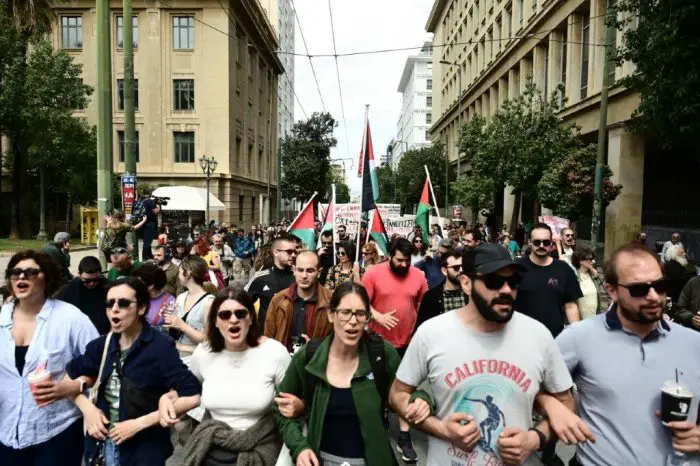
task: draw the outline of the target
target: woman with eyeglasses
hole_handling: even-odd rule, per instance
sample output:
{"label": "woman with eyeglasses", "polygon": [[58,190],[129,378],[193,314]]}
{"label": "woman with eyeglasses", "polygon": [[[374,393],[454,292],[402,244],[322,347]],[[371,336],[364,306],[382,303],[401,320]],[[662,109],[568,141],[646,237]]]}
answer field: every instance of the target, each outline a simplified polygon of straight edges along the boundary
{"label": "woman with eyeglasses", "polygon": [[371,267],[381,262],[377,246],[373,241],[368,241],[363,247],[362,251],[363,261],[363,265],[366,273]]}
{"label": "woman with eyeglasses", "polygon": [[412,246],[411,265],[414,265],[425,258],[428,249],[428,245],[426,245],[422,236],[415,236],[412,241]]}
{"label": "woman with eyeglasses", "polygon": [[340,284],[350,281],[360,282],[366,270],[364,266],[360,266],[358,263],[354,263],[356,250],[354,243],[348,242],[341,242],[337,248],[338,263],[330,268],[327,274],[325,287],[333,292]]}
{"label": "woman with eyeglasses", "polygon": [[76,396],[74,403],[83,413],[87,434],[85,441],[85,460],[88,465],[96,458],[103,457],[105,466],[118,466],[163,465],[173,451],[169,429],[159,426],[158,403],[161,396],[172,391],[177,394],[180,400],[174,408],[176,415],[184,413],[188,407],[199,402],[201,385],[182,362],[170,338],[152,328],[145,319],[150,300],[147,288],[139,278],[129,277],[116,280],[110,287],[105,304],[107,314],[111,324],[111,333],[90,342],[82,355],[70,362],[66,368],[69,379],[84,377],[97,380],[103,355],[105,360],[99,383],[97,401],[95,405],[82,393]]}
{"label": "woman with eyeglasses", "polygon": [[[333,333],[321,341],[312,341],[294,355],[280,388],[282,392],[303,397],[308,417],[288,417],[276,407],[278,428],[297,466],[309,466],[322,464],[326,466],[384,466],[397,464],[386,424],[386,399],[400,362],[398,354],[392,346],[376,335],[365,334],[365,327],[371,316],[369,296],[362,285],[349,280],[338,287],[332,295],[328,317],[333,326]],[[430,415],[430,408],[425,398],[417,397],[408,412],[409,422],[420,423]],[[303,434],[303,422],[307,420],[308,434]]]}
{"label": "woman with eyeglasses", "polygon": [[599,275],[594,264],[594,255],[592,250],[582,247],[573,252],[571,260],[576,270],[578,280],[583,296],[577,299],[577,303],[582,320],[594,317],[598,314],[606,312],[610,303],[610,297],[605,289],[603,281]]}
{"label": "woman with eyeglasses", "polygon": [[[191,370],[203,385],[201,405],[211,417],[196,428],[184,448],[184,466],[208,464],[244,464],[275,465],[280,454],[282,441],[276,429],[275,418],[271,406],[290,361],[290,356],[284,345],[260,334],[251,296],[241,289],[227,288],[218,294],[212,304],[206,329],[207,341],[197,346],[192,359]],[[178,394],[173,393],[162,397],[160,405],[160,420],[162,426],[172,426],[179,420],[174,406],[179,402]]]}
{"label": "woman with eyeglasses", "polygon": [[61,273],[58,266],[50,256],[42,252],[28,250],[17,253],[10,259],[5,274],[12,300],[0,309],[0,401],[0,466],[80,466],[83,449],[83,440],[81,414],[70,400],[80,392],[85,382],[63,380],[63,372],[67,363],[82,353],[90,341],[100,336],[89,318],[73,305],[51,298],[61,285]]}

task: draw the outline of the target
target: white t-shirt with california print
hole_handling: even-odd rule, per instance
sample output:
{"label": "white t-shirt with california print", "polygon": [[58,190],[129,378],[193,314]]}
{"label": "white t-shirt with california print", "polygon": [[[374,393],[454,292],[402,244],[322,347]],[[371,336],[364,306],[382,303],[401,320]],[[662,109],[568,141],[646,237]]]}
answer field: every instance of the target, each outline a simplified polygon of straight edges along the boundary
{"label": "white t-shirt with california print", "polygon": [[[498,436],[507,427],[518,427],[525,431],[532,427],[532,414],[535,397],[541,388],[550,393],[564,392],[571,388],[573,383],[562,356],[548,329],[533,319],[517,312],[502,331],[488,333],[478,332],[466,326],[460,318],[458,312],[450,312],[429,320],[419,327],[408,348],[396,375],[397,379],[416,387],[428,380],[436,401],[438,418],[445,419],[455,412],[464,412],[473,416],[481,431],[481,440],[472,452],[465,452],[448,442],[433,436],[429,437],[427,466],[499,466],[503,464],[498,447]],[[531,456],[523,465],[536,464]]]}

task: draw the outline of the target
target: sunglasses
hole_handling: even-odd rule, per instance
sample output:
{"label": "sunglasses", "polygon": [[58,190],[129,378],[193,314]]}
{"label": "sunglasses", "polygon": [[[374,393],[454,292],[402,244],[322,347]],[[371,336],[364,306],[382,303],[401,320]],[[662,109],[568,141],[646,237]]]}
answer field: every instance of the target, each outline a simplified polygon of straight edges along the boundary
{"label": "sunglasses", "polygon": [[288,254],[289,255],[296,254],[296,249],[277,249],[278,252],[284,252]]}
{"label": "sunglasses", "polygon": [[576,236],[573,234],[564,234],[564,237],[570,238],[574,238]]}
{"label": "sunglasses", "polygon": [[131,305],[137,302],[124,298],[120,298],[118,299],[107,299],[105,302],[105,308],[109,309],[113,308],[116,303],[118,308],[123,310],[124,309],[128,309]]}
{"label": "sunglasses", "polygon": [[507,282],[510,289],[517,289],[522,281],[522,276],[518,274],[514,274],[509,276],[504,276],[496,274],[486,274],[488,275],[477,276],[474,278],[481,280],[489,290],[500,290]]}
{"label": "sunglasses", "polygon": [[421,243],[424,241],[417,239],[419,240],[414,240],[414,243]]}
{"label": "sunglasses", "polygon": [[343,251],[339,251],[337,254],[339,255],[337,256],[346,256],[347,254],[347,253]]}
{"label": "sunglasses", "polygon": [[371,315],[369,311],[362,309],[355,310],[351,309],[338,309],[335,311],[340,321],[345,322],[349,321],[354,315],[358,323],[364,323],[368,321],[370,316]]}
{"label": "sunglasses", "polygon": [[552,240],[532,240],[532,244],[537,247],[542,246],[548,247],[552,245]]}
{"label": "sunglasses", "polygon": [[668,290],[669,286],[669,281],[663,278],[656,281],[649,283],[618,284],[618,286],[621,286],[625,288],[629,291],[630,296],[637,298],[646,297],[652,287],[658,294],[666,294]]}
{"label": "sunglasses", "polygon": [[124,248],[116,248],[111,250],[111,254],[123,254],[127,253],[127,250]]}
{"label": "sunglasses", "polygon": [[20,268],[15,268],[9,271],[9,275],[12,280],[18,280],[22,274],[28,279],[36,279],[41,272],[41,270],[37,268],[28,268],[24,269]]}
{"label": "sunglasses", "polygon": [[455,272],[460,272],[462,267],[462,265],[460,264],[456,265],[450,266],[445,267],[449,270],[453,270]]}
{"label": "sunglasses", "polygon": [[89,278],[85,279],[81,279],[81,281],[85,284],[94,284],[99,283],[101,279],[99,278]]}
{"label": "sunglasses", "polygon": [[238,320],[242,320],[246,318],[249,314],[249,310],[242,308],[244,309],[228,310],[222,310],[217,313],[218,318],[224,321],[229,321],[233,315]]}
{"label": "sunglasses", "polygon": [[332,246],[333,243],[332,242],[328,242],[322,241],[322,246],[324,247],[328,247]]}
{"label": "sunglasses", "polygon": [[372,255],[375,253],[371,251],[363,251],[362,254],[365,255]]}

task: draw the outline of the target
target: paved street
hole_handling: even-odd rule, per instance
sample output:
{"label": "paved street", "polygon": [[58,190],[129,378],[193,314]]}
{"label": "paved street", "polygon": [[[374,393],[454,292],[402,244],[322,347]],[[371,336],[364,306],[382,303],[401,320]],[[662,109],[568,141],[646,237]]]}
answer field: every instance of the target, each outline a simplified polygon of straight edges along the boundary
{"label": "paved street", "polygon": [[[80,250],[71,252],[70,256],[71,256],[71,271],[75,276],[78,272],[78,264],[82,258],[91,255],[97,257],[97,248],[90,248],[92,249]],[[2,253],[4,254],[0,254],[0,286],[5,285],[5,271],[11,257],[11,254]]]}

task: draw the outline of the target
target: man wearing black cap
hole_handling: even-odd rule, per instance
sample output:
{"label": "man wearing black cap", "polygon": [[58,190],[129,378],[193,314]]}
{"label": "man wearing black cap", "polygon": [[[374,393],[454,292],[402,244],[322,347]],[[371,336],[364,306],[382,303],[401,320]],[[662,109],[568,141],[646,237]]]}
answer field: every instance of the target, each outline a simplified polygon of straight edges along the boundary
{"label": "man wearing black cap", "polygon": [[390,402],[396,411],[409,420],[413,417],[409,403],[412,394],[421,383],[428,381],[435,397],[437,415],[430,417],[416,427],[430,434],[427,465],[468,464],[482,466],[494,464],[537,464],[533,453],[546,445],[551,435],[548,422],[544,421],[533,427],[532,417],[535,398],[541,390],[556,397],[573,410],[572,379],[551,333],[537,321],[514,311],[513,307],[524,268],[512,260],[508,251],[500,245],[485,244],[464,253],[462,260],[463,273],[460,277],[461,287],[468,299],[464,307],[428,320],[416,332],[399,367],[390,394]]}

